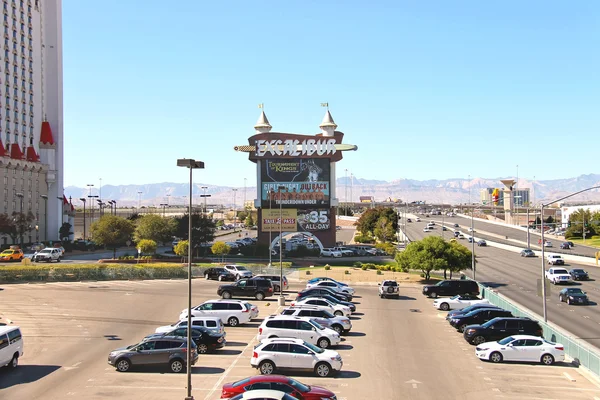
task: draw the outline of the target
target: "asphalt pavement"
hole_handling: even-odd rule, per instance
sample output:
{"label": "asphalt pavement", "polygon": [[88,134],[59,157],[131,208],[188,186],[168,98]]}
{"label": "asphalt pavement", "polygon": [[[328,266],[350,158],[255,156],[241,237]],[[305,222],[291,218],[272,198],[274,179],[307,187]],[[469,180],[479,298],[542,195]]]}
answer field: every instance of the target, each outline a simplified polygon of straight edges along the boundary
{"label": "asphalt pavement", "polygon": [[[477,259],[476,279],[482,283],[493,288],[539,315],[543,315],[542,300],[538,293],[538,284],[541,284],[542,274],[542,260],[538,257],[526,258],[521,256],[517,253],[489,246],[485,247],[474,246]],[[571,287],[579,287],[588,293],[591,305],[570,306],[558,301],[558,293],[564,286],[555,286],[547,281],[547,310],[548,320],[572,333],[576,337],[584,340],[600,349],[600,308],[598,304],[600,300],[600,272],[598,268],[570,263],[566,263],[565,268],[582,268],[589,272],[590,281],[576,282]],[[438,224],[433,231],[429,233],[422,232],[427,221],[408,223],[407,233],[411,240],[419,240],[429,235],[441,235],[441,228]],[[459,240],[470,249],[472,245],[466,240]],[[452,232],[444,232],[446,238],[453,237]],[[467,275],[472,276],[472,271],[465,271]]]}

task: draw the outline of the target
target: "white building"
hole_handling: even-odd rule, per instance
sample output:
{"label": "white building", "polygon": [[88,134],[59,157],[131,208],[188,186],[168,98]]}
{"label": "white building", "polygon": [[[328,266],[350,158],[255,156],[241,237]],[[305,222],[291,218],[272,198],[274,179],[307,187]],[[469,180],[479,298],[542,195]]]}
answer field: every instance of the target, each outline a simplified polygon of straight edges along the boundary
{"label": "white building", "polygon": [[569,219],[571,214],[581,209],[588,210],[592,213],[596,212],[600,212],[600,204],[586,204],[584,205],[575,205],[571,206],[561,205],[560,210],[561,208],[562,214],[562,219],[563,227],[567,227]]}
{"label": "white building", "polygon": [[[0,214],[31,211],[36,218],[29,232],[24,235],[24,243],[40,240],[59,240],[59,229],[66,215],[71,214],[71,206],[63,204],[63,91],[62,42],[62,11],[61,0],[3,0],[0,4],[2,11],[2,35],[0,39],[0,159]],[[4,245],[12,239],[0,234],[0,245]]]}

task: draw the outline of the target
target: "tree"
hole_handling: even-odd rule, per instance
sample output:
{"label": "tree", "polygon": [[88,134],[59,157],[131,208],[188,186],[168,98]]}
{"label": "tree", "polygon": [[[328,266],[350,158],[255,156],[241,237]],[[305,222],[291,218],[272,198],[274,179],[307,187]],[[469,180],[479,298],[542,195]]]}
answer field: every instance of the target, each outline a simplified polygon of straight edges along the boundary
{"label": "tree", "polygon": [[339,207],[338,208],[338,213],[339,215],[348,216],[353,216],[354,214],[351,207],[347,206],[341,206]]}
{"label": "tree", "polygon": [[444,270],[445,275],[447,270],[457,272],[467,267],[467,260],[471,260],[471,252],[463,245],[456,243],[450,243],[437,236],[429,236],[422,240],[410,243],[405,250],[396,254],[396,260],[400,268],[405,272],[412,270],[421,270],[426,280],[430,279],[431,271],[438,270]]}
{"label": "tree", "polygon": [[373,234],[380,241],[384,243],[392,241],[395,237],[396,231],[393,226],[393,222],[388,220],[387,216],[381,216],[376,222]]}
{"label": "tree", "polygon": [[176,220],[172,218],[164,218],[156,214],[147,214],[137,219],[134,237],[136,242],[146,239],[152,240],[158,243],[163,243],[171,241],[178,225]]}
{"label": "tree", "polygon": [[64,222],[59,229],[59,236],[61,241],[67,241],[69,240],[69,236],[73,234],[71,230],[72,227],[70,223],[66,222]]}
{"label": "tree", "polygon": [[18,212],[12,212],[12,219],[13,219],[16,231],[16,236],[10,236],[15,242],[18,236],[20,238],[20,245],[23,245],[23,235],[27,232],[31,231],[32,227],[31,223],[32,224],[36,219],[34,215],[30,210],[26,213]]}
{"label": "tree", "polygon": [[14,219],[4,212],[3,214],[0,214],[0,233],[10,236],[13,242],[16,242],[18,235],[16,225]]}
{"label": "tree", "polygon": [[180,240],[174,249],[175,254],[184,258],[188,253],[189,242],[186,240]]}
{"label": "tree", "polygon": [[596,235],[598,226],[596,225],[600,219],[600,213],[596,212],[593,213],[588,209],[581,208],[570,214],[568,222],[569,226],[565,234],[566,238],[578,237],[579,238],[583,237],[583,233],[585,230],[585,237],[591,237]]}
{"label": "tree", "polygon": [[135,230],[134,223],[130,220],[122,217],[110,215],[104,215],[92,224],[90,229],[92,238],[96,243],[113,249],[113,258],[116,258],[116,249],[130,239]]}
{"label": "tree", "polygon": [[250,213],[251,212],[243,211],[238,211],[237,214],[237,219],[240,221],[245,221]]}
{"label": "tree", "polygon": [[552,216],[548,216],[545,221],[545,223],[550,224],[554,223],[554,218]]}
{"label": "tree", "polygon": [[157,244],[154,240],[146,239],[142,239],[136,244],[137,248],[141,250],[141,253],[150,254],[155,254],[157,249]]}
{"label": "tree", "polygon": [[231,247],[225,243],[220,241],[216,241],[211,247],[211,249],[212,253],[218,256],[225,257],[223,256],[230,253]]}
{"label": "tree", "polygon": [[372,235],[383,241],[392,240],[398,227],[398,214],[393,208],[385,207],[377,207],[364,212],[356,223],[357,229],[359,231],[364,235]]}
{"label": "tree", "polygon": [[[192,213],[192,248],[199,248],[204,243],[213,242],[215,235],[215,224],[212,219],[207,218],[205,215],[198,213]],[[180,238],[187,240],[188,238],[188,228],[189,214],[186,214],[181,217],[175,218],[176,222],[176,226],[175,235]]]}
{"label": "tree", "polygon": [[254,226],[254,220],[251,213],[248,213],[248,215],[245,220],[245,226],[248,228],[252,228],[250,227]]}

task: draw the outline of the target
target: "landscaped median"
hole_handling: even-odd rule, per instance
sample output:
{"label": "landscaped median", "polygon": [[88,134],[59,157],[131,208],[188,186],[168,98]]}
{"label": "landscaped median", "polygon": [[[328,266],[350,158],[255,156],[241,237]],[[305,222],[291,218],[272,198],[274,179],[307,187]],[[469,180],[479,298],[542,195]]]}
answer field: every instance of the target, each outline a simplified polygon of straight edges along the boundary
{"label": "landscaped median", "polygon": [[[183,279],[188,277],[188,264],[174,263],[156,263],[120,264],[86,263],[88,264],[39,264],[0,266],[0,283],[45,282],[75,281],[96,280],[100,281],[109,280],[140,280],[163,279]],[[221,264],[202,263],[193,265],[192,270],[193,277],[202,277],[207,268],[220,266]],[[247,266],[254,274],[263,273],[274,273],[274,268],[267,269],[265,265],[255,264],[236,264]],[[290,272],[291,263],[282,263],[286,274]]]}

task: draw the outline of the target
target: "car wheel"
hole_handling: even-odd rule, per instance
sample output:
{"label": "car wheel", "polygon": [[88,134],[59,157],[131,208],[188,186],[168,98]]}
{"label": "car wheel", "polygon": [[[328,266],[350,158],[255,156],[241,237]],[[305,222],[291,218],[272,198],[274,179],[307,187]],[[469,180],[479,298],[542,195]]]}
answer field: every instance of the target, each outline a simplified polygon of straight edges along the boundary
{"label": "car wheel", "polygon": [[430,294],[430,297],[433,298],[437,298],[438,296],[439,295],[435,292],[434,292]]}
{"label": "car wheel", "polygon": [[332,325],[332,329],[336,331],[337,333],[341,335],[343,331],[343,327],[341,325],[335,324],[336,325]]}
{"label": "car wheel", "polygon": [[444,311],[448,311],[450,308],[449,304],[445,302],[440,305],[440,309]]}
{"label": "car wheel", "polygon": [[334,312],[334,315],[337,316],[343,316],[343,312],[340,311],[338,310]]}
{"label": "car wheel", "polygon": [[464,331],[468,325],[466,324],[461,324],[463,325],[459,326],[459,332],[464,332]]}
{"label": "car wheel", "polygon": [[473,342],[475,345],[479,345],[483,343],[485,343],[486,339],[482,336],[476,336],[473,340]]}
{"label": "car wheel", "polygon": [[126,372],[130,369],[131,365],[130,361],[127,359],[123,358],[123,359],[118,360],[116,364],[116,369],[120,372]]}
{"label": "car wheel", "polygon": [[236,280],[239,280],[240,279],[240,275],[238,275],[240,274],[236,275]]}
{"label": "car wheel", "polygon": [[541,363],[545,365],[550,365],[554,364],[555,360],[553,356],[550,354],[544,354],[541,358]]}
{"label": "car wheel", "polygon": [[225,299],[231,299],[232,296],[230,292],[227,291],[223,291],[222,294],[222,298]]}
{"label": "car wheel", "polygon": [[498,352],[494,352],[489,356],[489,360],[495,363],[499,363],[502,362],[503,358],[502,354]]}
{"label": "car wheel", "polygon": [[197,349],[199,354],[204,354],[208,353],[208,346],[206,344],[202,343],[197,345]]}
{"label": "car wheel", "polygon": [[208,273],[204,275],[205,279],[205,280],[209,280],[209,277]]}
{"label": "car wheel", "polygon": [[11,369],[15,369],[18,365],[18,354],[15,354],[11,360],[9,366]]}
{"label": "car wheel", "polygon": [[230,317],[228,320],[228,325],[232,327],[234,327],[238,325],[239,324],[239,320],[235,317]]}
{"label": "car wheel", "polygon": [[255,296],[256,300],[262,301],[265,297],[265,295],[261,292],[257,292]]}
{"label": "car wheel", "polygon": [[171,361],[170,366],[171,371],[175,373],[179,373],[183,371],[184,369],[184,364],[182,360],[178,359],[175,359]]}
{"label": "car wheel", "polygon": [[331,374],[332,370],[330,365],[329,364],[324,362],[319,362],[315,367],[315,374],[320,377],[327,377]]}
{"label": "car wheel", "polygon": [[561,296],[563,295],[559,295],[559,301],[562,302],[564,301],[563,297]]}
{"label": "car wheel", "polygon": [[262,361],[259,366],[259,370],[262,375],[270,375],[274,373],[275,369],[275,365],[273,362],[269,361]]}
{"label": "car wheel", "polygon": [[569,297],[567,300],[567,304],[570,305],[571,305],[571,301]]}
{"label": "car wheel", "polygon": [[323,349],[327,349],[330,345],[330,341],[326,338],[320,338],[317,342],[318,346]]}

